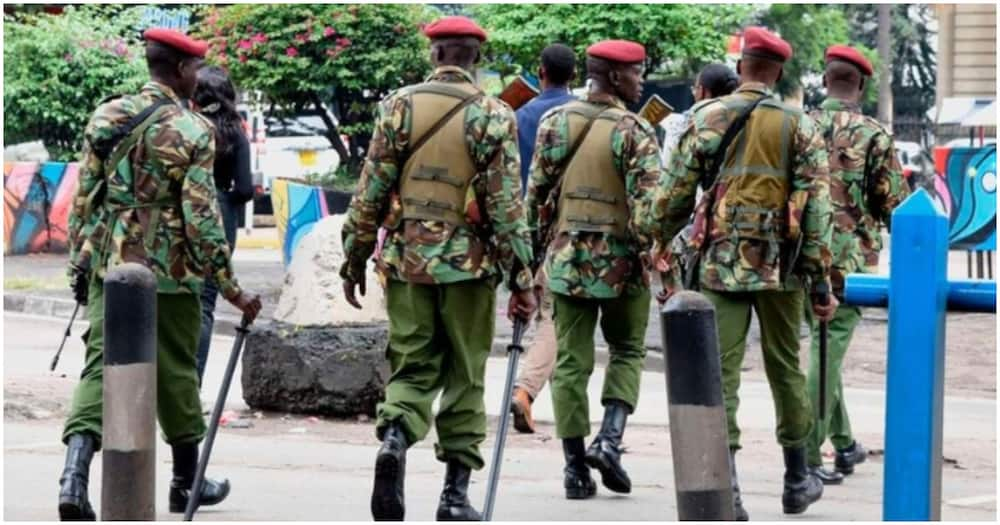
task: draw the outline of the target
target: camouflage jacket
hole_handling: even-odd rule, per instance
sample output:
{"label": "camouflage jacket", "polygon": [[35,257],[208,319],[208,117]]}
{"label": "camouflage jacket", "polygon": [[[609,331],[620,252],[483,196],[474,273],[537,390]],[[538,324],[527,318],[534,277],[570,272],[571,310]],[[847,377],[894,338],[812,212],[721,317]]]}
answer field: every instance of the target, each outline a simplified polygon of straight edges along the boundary
{"label": "camouflage jacket", "polygon": [[[877,271],[879,253],[882,247],[880,227],[883,222],[888,226],[892,210],[903,201],[910,192],[902,176],[902,170],[895,153],[892,136],[876,120],[862,114],[859,106],[828,97],[819,107],[810,113],[827,143],[830,169],[830,191],[833,208],[833,231],[831,243],[832,257],[831,281],[833,291],[842,297],[845,275],[856,272],[872,273]],[[866,166],[869,175],[865,181]]]}
{"label": "camouflage jacket", "polygon": [[[739,237],[734,243],[732,232],[723,230],[707,219],[716,216],[721,205],[718,196],[726,194],[729,177],[721,176],[713,194],[716,198],[702,199],[695,210],[695,194],[726,130],[738,114],[737,110],[727,108],[725,102],[732,97],[754,98],[773,95],[762,83],[746,83],[729,96],[711,100],[698,108],[665,172],[653,199],[646,227],[660,248],[666,251],[675,235],[686,225],[694,211],[692,239],[696,245],[703,246],[698,279],[703,288],[718,291],[751,291],[797,289],[803,287],[803,278],[815,285],[828,282],[830,263],[831,208],[829,194],[829,178],[826,149],[821,135],[811,118],[790,108],[784,108],[795,116],[797,126],[789,144],[790,194],[798,192],[804,202],[787,202],[784,214],[789,225],[795,223],[801,232],[801,246],[795,263],[783,262],[779,253],[787,253],[792,241],[776,249],[769,247],[766,241]],[[782,263],[793,264],[795,268],[783,275]]]}
{"label": "camouflage jacket", "polygon": [[[224,297],[231,298],[241,293],[231,267],[229,248],[223,231],[213,178],[214,136],[212,125],[205,118],[183,108],[177,95],[165,85],[150,81],[135,95],[112,100],[98,107],[84,131],[84,148],[79,185],[69,220],[70,262],[77,266],[91,268],[98,278],[103,278],[107,268],[126,262],[140,263],[150,268],[157,278],[159,293],[200,293],[205,275],[213,274]],[[94,143],[159,99],[169,97],[173,102],[145,132],[129,157],[123,158],[114,173],[106,174],[92,147]],[[88,197],[103,178],[106,182],[104,199],[88,204]]]}
{"label": "camouflage jacket", "polygon": [[[650,238],[637,225],[660,176],[660,153],[654,130],[643,118],[631,113],[618,121],[611,137],[613,161],[618,173],[624,178],[630,217],[625,240],[598,232],[552,232],[545,238],[536,237],[535,253],[540,253],[548,245],[545,266],[550,292],[585,298],[616,298],[628,287],[648,286],[648,278],[638,256],[649,248]],[[558,218],[559,189],[563,174],[559,169],[570,148],[569,121],[566,113],[557,107],[549,111],[540,121],[526,202],[529,227],[537,231],[548,231]],[[585,101],[626,109],[621,100],[611,96],[591,93]]]}
{"label": "camouflage jacket", "polygon": [[[468,225],[454,225],[439,221],[406,219],[389,233],[382,248],[378,269],[383,278],[423,284],[444,284],[507,274],[507,286],[512,289],[529,289],[532,284],[530,235],[523,216],[521,195],[520,166],[515,117],[509,106],[495,98],[485,96],[464,109],[467,147],[477,172],[471,183],[478,200],[484,203],[483,220],[489,225],[490,235],[481,234]],[[404,89],[391,94],[380,103],[374,130],[358,186],[342,231],[345,261],[340,271],[342,278],[363,282],[367,262],[375,248],[377,231],[383,219],[383,211],[389,207],[392,192],[397,191],[404,157],[407,152],[411,137],[412,99]],[[473,83],[473,77],[458,67],[439,67],[427,79],[446,82]]]}

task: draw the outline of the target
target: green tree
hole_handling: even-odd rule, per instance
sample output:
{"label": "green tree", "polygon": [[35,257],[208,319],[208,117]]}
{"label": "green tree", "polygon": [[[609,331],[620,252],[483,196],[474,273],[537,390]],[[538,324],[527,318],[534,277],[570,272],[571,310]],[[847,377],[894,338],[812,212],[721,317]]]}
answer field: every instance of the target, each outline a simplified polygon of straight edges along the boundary
{"label": "green tree", "polygon": [[[751,10],[746,5],[622,4],[478,4],[473,11],[475,18],[490,33],[485,51],[487,66],[505,77],[525,70],[532,71],[537,67],[539,54],[546,45],[557,41],[568,45],[582,58],[588,45],[604,39],[629,39],[643,44],[647,50],[646,75],[682,75],[694,73],[704,64],[724,57],[728,36],[736,31]],[[581,79],[585,64],[580,60]]]}
{"label": "green tree", "polygon": [[[892,8],[892,54],[891,67],[894,114],[924,119],[926,112],[935,104],[936,66],[936,54],[932,44],[936,33],[929,28],[933,16],[933,6],[926,4],[894,4]],[[874,49],[877,42],[877,6],[872,4],[846,4],[840,6],[848,20],[851,43],[859,43]],[[865,111],[875,111],[873,105]]]}
{"label": "green tree", "polygon": [[[776,32],[793,47],[793,57],[785,64],[783,77],[776,87],[779,94],[786,97],[802,92],[805,106],[814,106],[822,99],[821,82],[825,64],[825,51],[830,45],[849,43],[848,21],[842,10],[835,6],[816,4],[774,4],[756,16],[760,24]],[[857,46],[875,65],[877,61],[873,46]],[[878,85],[877,78],[869,82],[867,97],[873,100],[877,93],[872,87]]]}
{"label": "green tree", "polygon": [[91,114],[101,99],[109,95],[137,91],[148,77],[142,53],[142,46],[136,39],[134,28],[141,16],[142,7],[118,8],[111,6],[66,6],[62,15],[29,12],[4,17],[4,143],[10,144],[41,139],[54,159],[71,161],[80,151],[83,130]]}
{"label": "green tree", "polygon": [[[371,133],[375,104],[390,91],[420,80],[429,70],[427,41],[420,33],[421,24],[428,19],[424,6],[391,4],[336,5],[324,4],[240,4],[208,11],[197,31],[211,42],[209,59],[228,69],[234,82],[242,89],[262,91],[274,111],[312,111],[325,121],[327,138],[354,174],[358,170]],[[349,152],[340,139],[340,133],[348,135],[352,146]],[[329,117],[330,111],[337,116],[339,123]]]}

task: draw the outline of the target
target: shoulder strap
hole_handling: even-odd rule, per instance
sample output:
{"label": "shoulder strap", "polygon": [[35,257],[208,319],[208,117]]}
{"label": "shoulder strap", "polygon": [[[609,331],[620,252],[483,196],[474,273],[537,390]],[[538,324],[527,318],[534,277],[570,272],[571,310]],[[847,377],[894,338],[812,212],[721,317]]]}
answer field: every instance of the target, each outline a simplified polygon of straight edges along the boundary
{"label": "shoulder strap", "polygon": [[452,93],[448,94],[434,90],[426,90],[429,92],[457,98],[456,94],[461,93],[462,98],[460,102],[445,114],[438,120],[418,139],[413,143],[400,167],[428,141],[446,124],[459,112],[465,108],[483,97],[483,92],[477,92],[470,94],[456,90]]}
{"label": "shoulder strap", "polygon": [[[122,128],[132,124],[134,120],[137,123],[129,129],[127,134],[115,145],[107,162],[107,166],[111,169],[115,168],[124,156],[141,138],[145,132],[173,102],[169,99],[164,98],[159,100],[141,112]],[[143,117],[141,120],[137,117]]]}
{"label": "shoulder strap", "polygon": [[92,144],[93,151],[102,162],[106,161],[122,140],[131,133],[134,129],[145,121],[156,111],[163,106],[174,102],[168,98],[161,98],[134,116],[125,123],[114,128],[108,138]]}
{"label": "shoulder strap", "polygon": [[732,142],[743,129],[751,114],[759,104],[769,97],[764,96],[757,99],[744,108],[737,116],[727,129],[722,138],[718,148],[712,157],[709,169],[705,174],[710,178],[710,185],[703,184],[703,187],[708,186],[714,188],[718,178],[718,173],[725,159],[727,151]]}

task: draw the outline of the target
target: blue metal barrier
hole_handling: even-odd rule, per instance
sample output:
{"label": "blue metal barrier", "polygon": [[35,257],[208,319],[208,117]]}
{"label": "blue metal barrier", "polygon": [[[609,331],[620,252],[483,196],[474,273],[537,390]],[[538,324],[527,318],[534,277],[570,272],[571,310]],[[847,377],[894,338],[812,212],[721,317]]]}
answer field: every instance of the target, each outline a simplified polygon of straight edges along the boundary
{"label": "blue metal barrier", "polygon": [[890,253],[891,273],[890,278],[852,274],[846,280],[845,303],[859,306],[888,306],[889,318],[884,476],[883,519],[888,521],[911,520],[940,520],[945,316],[946,309],[973,311],[996,311],[996,283],[980,281],[947,281],[948,219],[935,206],[926,191],[920,189],[893,212]]}

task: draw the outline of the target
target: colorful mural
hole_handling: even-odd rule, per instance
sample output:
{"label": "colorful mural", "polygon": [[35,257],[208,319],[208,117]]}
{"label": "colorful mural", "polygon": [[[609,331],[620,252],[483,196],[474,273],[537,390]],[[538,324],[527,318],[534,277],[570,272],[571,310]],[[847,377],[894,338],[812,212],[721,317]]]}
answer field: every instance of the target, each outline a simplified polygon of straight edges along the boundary
{"label": "colorful mural", "polygon": [[950,218],[949,244],[952,249],[976,251],[996,251],[997,178],[996,169],[996,145],[981,148],[943,147],[935,148],[934,155],[936,176],[935,181],[936,200]]}
{"label": "colorful mural", "polygon": [[50,163],[18,162],[4,164],[4,253],[13,255],[42,252],[63,253],[67,251],[67,223],[79,176],[79,167],[77,163]]}
{"label": "colorful mural", "polygon": [[274,216],[282,251],[283,261],[286,266],[289,264],[299,241],[311,230],[316,222],[330,214],[323,188],[307,185],[290,179],[278,178],[272,181],[271,196]]}

